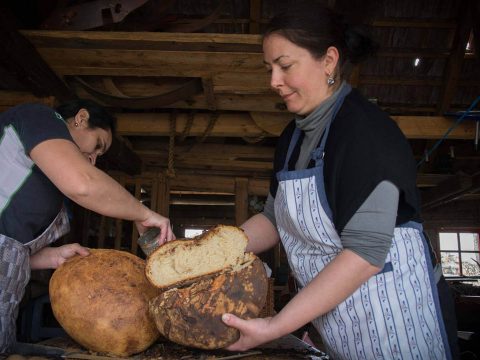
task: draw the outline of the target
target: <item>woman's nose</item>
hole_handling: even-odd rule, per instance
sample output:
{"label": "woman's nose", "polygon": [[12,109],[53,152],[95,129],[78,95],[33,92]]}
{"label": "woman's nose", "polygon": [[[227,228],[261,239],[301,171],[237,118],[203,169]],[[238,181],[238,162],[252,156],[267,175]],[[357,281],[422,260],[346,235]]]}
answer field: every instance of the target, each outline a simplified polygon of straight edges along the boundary
{"label": "woman's nose", "polygon": [[270,83],[271,88],[277,91],[279,91],[278,90],[282,83],[282,81],[281,77],[278,72],[272,69]]}

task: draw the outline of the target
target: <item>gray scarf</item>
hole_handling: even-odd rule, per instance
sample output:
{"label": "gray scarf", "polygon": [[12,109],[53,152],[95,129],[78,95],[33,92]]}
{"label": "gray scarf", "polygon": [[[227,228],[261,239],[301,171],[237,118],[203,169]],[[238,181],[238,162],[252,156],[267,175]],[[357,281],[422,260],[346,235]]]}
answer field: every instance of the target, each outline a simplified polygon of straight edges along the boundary
{"label": "gray scarf", "polygon": [[311,113],[308,116],[304,117],[297,115],[295,117],[296,126],[306,134],[301,145],[300,154],[295,166],[295,170],[306,169],[311,159],[311,154],[317,146],[320,139],[329,121],[333,115],[334,106],[341,90],[347,84],[344,80],[337,90],[329,97],[325,100]]}

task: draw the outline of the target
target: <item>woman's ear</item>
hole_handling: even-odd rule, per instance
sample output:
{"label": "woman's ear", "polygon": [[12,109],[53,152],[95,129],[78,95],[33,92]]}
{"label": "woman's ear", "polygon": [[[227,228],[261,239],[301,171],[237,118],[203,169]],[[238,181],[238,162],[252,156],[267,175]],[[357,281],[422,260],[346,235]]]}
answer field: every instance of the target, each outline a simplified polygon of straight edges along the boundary
{"label": "woman's ear", "polygon": [[81,108],[77,113],[74,118],[75,126],[77,127],[81,126],[84,127],[88,127],[89,114],[87,110],[83,108]]}
{"label": "woman's ear", "polygon": [[336,68],[339,60],[339,52],[337,48],[333,46],[330,46],[327,50],[324,56],[325,67],[328,76],[334,74]]}

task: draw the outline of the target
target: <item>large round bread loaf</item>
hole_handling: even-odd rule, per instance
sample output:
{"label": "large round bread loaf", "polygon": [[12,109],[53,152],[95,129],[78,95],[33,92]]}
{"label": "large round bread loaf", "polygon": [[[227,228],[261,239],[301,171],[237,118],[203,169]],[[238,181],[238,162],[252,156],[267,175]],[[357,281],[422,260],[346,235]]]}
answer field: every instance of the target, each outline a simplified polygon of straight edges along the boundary
{"label": "large round bread loaf", "polygon": [[216,349],[225,347],[235,342],[240,337],[237,329],[225,325],[221,319],[222,313],[232,313],[244,319],[257,317],[264,305],[268,286],[266,273],[262,262],[252,253],[246,255],[246,263],[232,270],[222,272],[217,275],[198,280],[191,285],[181,288],[174,288],[164,292],[150,302],[150,311],[161,334],[170,340],[183,345],[205,349]]}
{"label": "large round bread loaf", "polygon": [[158,294],[158,290],[149,283],[145,276],[145,262],[135,255],[122,251],[102,249],[92,249],[90,255],[86,257],[77,256],[60,266],[54,273],[50,281],[49,288],[51,303],[55,317],[68,334],[77,342],[88,349],[117,356],[128,356],[142,351],[149,347],[159,337],[159,333],[148,311],[148,302]]}

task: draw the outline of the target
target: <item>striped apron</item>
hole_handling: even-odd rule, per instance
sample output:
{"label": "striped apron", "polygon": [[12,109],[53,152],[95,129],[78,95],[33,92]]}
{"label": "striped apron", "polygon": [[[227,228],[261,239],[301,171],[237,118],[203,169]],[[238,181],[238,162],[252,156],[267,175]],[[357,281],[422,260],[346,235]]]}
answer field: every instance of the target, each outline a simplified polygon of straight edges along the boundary
{"label": "striped apron", "polygon": [[30,242],[23,244],[7,236],[0,234],[0,339],[0,353],[6,352],[16,342],[16,321],[19,309],[19,304],[22,299],[26,287],[30,278],[30,256],[52,243],[68,232],[70,228],[67,213],[63,208],[46,230],[39,236]]}
{"label": "striped apron", "polygon": [[[393,240],[383,270],[360,286],[355,292],[331,311],[313,320],[313,324],[322,336],[328,354],[334,359],[452,359],[443,321],[428,248],[420,223],[410,222],[395,228]],[[312,154],[316,167],[288,172],[288,163],[301,131],[296,128],[290,144],[283,170],[276,174],[279,184],[275,200],[275,213],[278,231],[287,254],[290,267],[301,288],[305,286],[331,261],[344,249],[332,220],[332,213],[326,198],[323,174],[323,158],[325,145],[330,125],[326,129],[320,145]],[[340,94],[332,120],[343,102],[347,92]]]}

